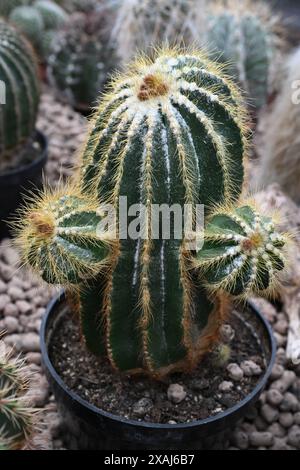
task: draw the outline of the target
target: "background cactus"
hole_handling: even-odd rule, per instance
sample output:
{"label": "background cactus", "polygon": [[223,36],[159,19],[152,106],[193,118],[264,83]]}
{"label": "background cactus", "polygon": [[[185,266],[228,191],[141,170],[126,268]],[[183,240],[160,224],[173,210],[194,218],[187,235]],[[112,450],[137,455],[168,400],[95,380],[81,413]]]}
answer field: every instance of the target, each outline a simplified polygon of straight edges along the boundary
{"label": "background cactus", "polygon": [[272,14],[266,3],[247,0],[220,0],[214,2],[211,7],[208,16],[205,29],[204,40],[211,52],[211,57],[226,65],[226,70],[231,77],[235,78],[250,99],[250,105],[259,108],[265,104],[272,79],[272,65],[275,60],[281,37],[277,34],[278,28],[278,18]]}
{"label": "background cactus", "polygon": [[3,342],[4,341],[0,341],[0,450],[13,450],[22,449],[28,443],[36,424],[36,416],[37,411],[31,408],[25,395],[29,388],[28,374],[23,360],[12,358],[12,350],[8,351]]}
{"label": "background cactus", "polygon": [[15,10],[15,8],[28,3],[28,0],[1,0],[0,5],[0,17],[7,17],[14,8]]}
{"label": "background cactus", "polygon": [[160,45],[166,42],[173,45],[182,42],[186,45],[191,44],[198,40],[200,32],[203,28],[205,14],[206,0],[124,0],[119,7],[114,27],[112,31],[112,39],[117,45],[117,51],[122,62],[126,63],[139,51],[144,51],[149,53],[149,47]]}
{"label": "background cactus", "polygon": [[[151,204],[178,205],[204,203],[207,218],[207,229],[209,236],[216,219],[208,219],[216,205],[239,205],[238,201],[242,192],[247,129],[244,124],[245,118],[237,88],[222,74],[221,69],[200,52],[186,53],[176,50],[163,50],[152,60],[142,59],[132,64],[128,74],[119,76],[112,82],[111,89],[103,98],[91,124],[91,129],[81,160],[80,170],[76,178],[77,190],[64,188],[58,193],[46,193],[21,216],[19,239],[24,259],[48,280],[61,281],[70,289],[75,282],[75,303],[81,323],[81,328],[88,348],[96,354],[106,354],[115,369],[132,373],[144,371],[157,378],[174,370],[191,370],[217,338],[220,326],[229,313],[230,307],[227,295],[221,287],[211,298],[207,289],[207,278],[197,264],[202,257],[188,248],[186,236],[177,240],[171,223],[171,238],[166,240],[160,235],[157,240],[153,238]],[[129,238],[120,230],[106,256],[102,245],[108,240],[113,240],[110,231],[99,231],[96,208],[88,212],[78,206],[78,198],[83,199],[83,207],[92,200],[105,204],[110,203],[120,212],[120,196],[127,196],[127,205],[143,204],[147,210],[143,229],[148,229],[148,237]],[[239,272],[239,281],[247,292],[258,291],[272,285],[281,266],[265,262],[261,270],[267,269],[269,274],[268,282],[248,284]],[[103,263],[97,275],[92,264],[90,273],[85,269],[74,278],[78,258],[87,265],[90,256],[94,257],[93,263]],[[259,222],[250,220],[254,210],[248,208],[243,216],[251,226]],[[216,228],[224,233],[230,233],[240,227],[227,229],[228,221],[224,219],[224,226]],[[260,217],[258,235],[262,235],[268,221]],[[88,252],[91,242],[84,237],[92,238],[99,251]],[[275,246],[272,233],[267,231],[268,242]],[[226,218],[233,219],[236,213],[230,213]],[[61,199],[64,192],[66,196],[65,205]],[[275,248],[285,253],[278,243]],[[117,222],[123,216],[117,212]],[[127,228],[133,220],[129,217]]]}
{"label": "background cactus", "polygon": [[10,161],[12,153],[16,152],[32,135],[35,129],[36,120],[39,101],[39,83],[37,77],[37,65],[32,51],[29,44],[25,41],[13,27],[0,20],[0,54],[1,58],[0,67],[0,80],[5,84],[6,105],[0,105],[0,121],[2,124],[0,127],[0,151],[1,169]]}
{"label": "background cactus", "polygon": [[300,190],[299,186],[300,174],[300,105],[299,80],[300,58],[300,49],[297,49],[287,60],[285,66],[284,76],[281,82],[281,89],[272,108],[267,114],[262,117],[261,124],[261,128],[262,132],[257,147],[261,159],[259,166],[254,174],[255,178],[253,182],[254,189],[260,188],[274,182],[278,182],[282,188],[296,203],[300,204]]}
{"label": "background cactus", "polygon": [[102,11],[89,14],[75,14],[66,28],[53,41],[50,53],[48,72],[50,83],[59,91],[61,96],[68,101],[76,108],[83,110],[89,110],[91,106],[95,104],[97,98],[105,83],[107,82],[109,74],[115,65],[114,49],[108,46],[108,36],[110,17],[108,11]]}
{"label": "background cactus", "polygon": [[[49,32],[53,33],[62,27],[68,20],[68,14],[58,5],[50,0],[38,0],[32,3],[28,1],[24,4],[12,9],[9,15],[9,21],[17,27],[28,39],[30,41],[41,58],[47,57],[49,50],[46,46],[49,38]],[[48,38],[45,40],[45,35]]]}

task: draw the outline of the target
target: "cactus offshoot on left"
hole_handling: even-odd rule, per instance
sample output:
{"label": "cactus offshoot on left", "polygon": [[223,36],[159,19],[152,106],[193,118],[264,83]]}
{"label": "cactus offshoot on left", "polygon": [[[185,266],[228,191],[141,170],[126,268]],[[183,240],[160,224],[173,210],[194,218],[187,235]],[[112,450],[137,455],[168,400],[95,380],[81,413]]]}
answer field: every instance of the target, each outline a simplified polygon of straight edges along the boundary
{"label": "cactus offshoot on left", "polygon": [[[159,51],[153,59],[138,59],[126,74],[117,76],[96,111],[81,159],[80,169],[76,176],[76,194],[67,188],[65,206],[61,200],[62,193],[42,195],[40,200],[26,211],[22,218],[19,239],[24,258],[35,270],[49,273],[48,281],[61,282],[69,288],[76,287],[76,308],[87,347],[96,354],[106,356],[115,369],[129,373],[145,372],[155,377],[161,377],[175,370],[191,370],[216,341],[219,329],[229,312],[228,295],[272,290],[285,261],[286,236],[279,238],[265,227],[269,221],[255,214],[253,206],[245,207],[239,201],[243,187],[247,127],[239,93],[231,81],[223,75],[222,68],[212,62],[200,51],[183,52],[175,49]],[[172,231],[170,239],[152,238],[152,204],[179,204],[181,208],[186,204],[204,204],[206,217],[204,253],[210,262],[210,271],[203,270],[203,255],[188,250],[186,237],[177,239]],[[116,222],[120,220],[120,196],[127,196],[127,205],[142,204],[147,210],[146,226],[149,237],[133,239],[118,232],[115,242],[108,245],[108,252],[102,249],[105,242],[110,241],[109,232],[106,237],[95,228],[97,210],[85,220],[85,209],[78,224],[77,201],[82,198],[83,206],[92,200],[99,204],[112,204],[117,213]],[[244,278],[244,268],[238,271],[233,281],[231,257],[226,255],[230,244],[235,251],[237,243],[246,253],[247,263],[258,257],[257,278],[253,283]],[[214,277],[214,257],[220,255],[220,243],[226,265],[219,278]],[[89,236],[85,239],[84,229],[93,234],[93,240],[99,251],[90,252]],[[85,264],[82,274],[78,269],[77,282],[74,276],[78,262]],[[215,209],[226,213],[222,220],[214,214]],[[52,219],[49,230],[43,219],[46,215]],[[241,290],[235,291],[232,287],[234,283],[241,284]],[[95,271],[95,262],[105,263],[103,270],[100,266]],[[242,209],[242,220],[238,224],[234,223]],[[264,253],[254,254],[255,248],[263,249]],[[263,283],[257,282],[267,269]],[[56,211],[59,204],[63,213],[63,217]],[[90,263],[90,276],[87,268]]]}
{"label": "cactus offshoot on left", "polygon": [[12,357],[12,350],[8,350],[4,343],[0,337],[0,450],[13,450],[22,449],[30,441],[36,424],[37,410],[32,409],[25,395],[29,388],[28,372],[22,359]]}

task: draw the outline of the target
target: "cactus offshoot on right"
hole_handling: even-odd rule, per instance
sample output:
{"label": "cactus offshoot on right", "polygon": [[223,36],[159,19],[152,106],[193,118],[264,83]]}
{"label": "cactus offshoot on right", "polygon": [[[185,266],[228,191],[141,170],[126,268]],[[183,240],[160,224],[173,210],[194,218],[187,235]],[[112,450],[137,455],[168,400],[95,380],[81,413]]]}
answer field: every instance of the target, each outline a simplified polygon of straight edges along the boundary
{"label": "cactus offshoot on right", "polygon": [[[221,67],[208,59],[201,51],[188,52],[175,49],[164,49],[151,59],[140,58],[130,66],[128,73],[117,76],[96,110],[74,183],[54,193],[46,191],[35,204],[29,205],[20,219],[19,240],[24,260],[43,276],[46,281],[64,285],[71,293],[87,348],[98,355],[105,355],[116,370],[132,374],[145,373],[159,379],[175,370],[188,372],[194,368],[205,353],[211,349],[218,337],[220,327],[230,313],[230,294],[240,296],[272,291],[286,265],[287,236],[277,234],[271,220],[259,214],[252,204],[241,200],[244,178],[244,163],[247,147],[246,117],[237,88],[223,73]],[[176,237],[171,223],[171,236],[166,239],[161,234],[156,238],[152,236],[152,204],[164,204],[169,207],[202,204],[205,210],[204,248],[197,253],[188,246],[186,237]],[[146,208],[146,219],[144,224],[149,236],[133,238],[117,231],[116,239],[110,239],[110,233],[97,230],[101,216],[96,209],[101,204],[110,204],[115,210],[117,224],[122,218],[120,196],[126,196],[128,207],[137,204]],[[126,230],[132,221],[128,216]]]}

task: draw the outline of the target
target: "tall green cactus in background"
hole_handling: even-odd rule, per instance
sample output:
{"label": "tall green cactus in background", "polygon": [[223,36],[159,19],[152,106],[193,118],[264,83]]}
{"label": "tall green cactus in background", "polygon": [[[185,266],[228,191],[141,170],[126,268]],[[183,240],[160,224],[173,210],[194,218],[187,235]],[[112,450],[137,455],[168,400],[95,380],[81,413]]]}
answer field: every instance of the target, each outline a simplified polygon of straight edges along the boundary
{"label": "tall green cactus in background", "polygon": [[88,110],[95,104],[100,92],[107,81],[109,76],[116,64],[115,52],[114,48],[108,45],[108,36],[109,26],[111,18],[108,9],[100,12],[95,12],[88,14],[79,13],[72,16],[68,26],[59,34],[53,40],[50,50],[48,72],[49,82],[58,90],[60,95],[74,107],[81,110]]}
{"label": "tall green cactus in background", "polygon": [[[81,327],[88,348],[96,354],[107,356],[115,369],[132,373],[144,371],[158,378],[174,370],[191,370],[217,339],[220,326],[229,313],[229,294],[271,291],[285,262],[286,236],[278,237],[269,221],[255,212],[251,205],[244,208],[239,201],[243,186],[246,137],[245,118],[238,90],[223,74],[221,68],[200,52],[188,52],[167,49],[160,52],[152,60],[143,58],[132,65],[127,74],[116,77],[95,114],[81,161],[80,170],[71,186],[52,193],[47,192],[21,216],[19,237],[24,259],[49,282],[65,285],[75,292]],[[204,249],[197,254],[188,242],[189,236],[177,237],[171,221],[171,237],[154,236],[152,204],[165,204],[169,207],[201,204],[205,206],[206,222]],[[129,216],[125,230],[120,228],[115,239],[112,234],[113,222],[106,231],[98,228],[105,222],[98,206],[110,203],[117,211],[117,223],[123,218],[121,196],[127,196],[128,207],[135,203],[145,208],[145,219],[142,225],[148,236],[129,237],[125,235],[135,217]],[[240,259],[235,257],[238,243],[247,258],[243,263],[252,263],[257,257],[257,274],[253,283],[247,280],[255,271],[248,268],[246,277],[243,266],[234,275],[231,263],[238,267]],[[219,276],[214,269],[214,257],[223,254],[226,264]],[[218,287],[210,297],[210,284]],[[208,256],[210,270],[203,268]],[[240,289],[232,289],[235,282]]]}
{"label": "tall green cactus in background", "polygon": [[29,137],[33,134],[35,127],[39,102],[39,83],[37,77],[38,75],[36,62],[30,46],[19,34],[13,27],[1,20],[0,21],[0,79],[3,86],[3,92],[6,104],[0,104],[0,159],[2,164],[10,158],[11,152],[15,152],[19,146],[23,145]]}
{"label": "tall green cactus in background", "polygon": [[28,3],[28,0],[1,0],[0,5],[0,17],[7,17],[11,12],[11,11],[17,7],[21,6]]}
{"label": "tall green cactus in background", "polygon": [[29,383],[28,376],[24,362],[20,358],[12,359],[12,351],[8,351],[3,342],[0,339],[0,450],[11,450],[22,449],[28,442],[34,430],[37,410],[31,408],[25,395],[28,390]]}
{"label": "tall green cactus in background", "polygon": [[186,45],[192,44],[199,39],[199,34],[203,29],[205,21],[206,0],[123,0],[117,10],[117,14],[115,24],[111,34],[112,39],[117,45],[117,51],[122,62],[126,63],[133,58],[138,51],[149,53],[149,47],[160,46],[165,43],[173,45],[182,42]]}
{"label": "tall green cactus in background", "polygon": [[211,6],[207,19],[204,38],[213,58],[218,60],[226,65],[226,70],[230,76],[236,79],[249,98],[251,104],[258,108],[265,104],[268,94],[271,79],[272,63],[275,59],[276,49],[279,42],[279,37],[275,32],[275,26],[278,19],[270,12],[266,3],[247,0],[217,0]]}

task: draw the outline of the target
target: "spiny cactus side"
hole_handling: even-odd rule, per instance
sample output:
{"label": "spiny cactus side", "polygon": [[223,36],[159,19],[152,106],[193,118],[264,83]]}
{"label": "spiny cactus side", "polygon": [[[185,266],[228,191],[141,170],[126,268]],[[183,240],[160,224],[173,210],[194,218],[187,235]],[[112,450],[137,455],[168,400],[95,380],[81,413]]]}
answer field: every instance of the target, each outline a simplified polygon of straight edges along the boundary
{"label": "spiny cactus side", "polygon": [[81,110],[88,110],[95,104],[100,92],[107,81],[109,76],[116,64],[115,50],[108,45],[108,40],[107,33],[109,26],[110,16],[108,11],[103,11],[90,14],[78,14],[74,15],[66,28],[54,38],[50,50],[48,71],[49,81],[58,91],[60,95],[74,107]]}
{"label": "spiny cactus side", "polygon": [[199,33],[203,28],[203,24],[205,16],[206,0],[124,0],[118,8],[115,24],[111,36],[112,41],[117,44],[117,50],[121,61],[125,64],[134,57],[136,53],[141,51],[149,53],[149,47],[160,46],[166,42],[173,45],[181,42],[185,45],[195,44],[199,37]]}
{"label": "spiny cactus side", "polygon": [[260,156],[260,163],[253,182],[253,189],[262,188],[271,183],[277,182],[288,195],[298,204],[300,203],[300,190],[299,186],[300,176],[300,96],[298,84],[299,80],[300,60],[300,47],[288,58],[285,64],[281,89],[270,112],[262,117],[261,122],[261,128],[262,132],[258,144],[257,150]]}
{"label": "spiny cactus side", "polygon": [[30,46],[13,27],[0,20],[0,79],[3,86],[3,91],[6,103],[0,105],[0,165],[3,166],[10,160],[11,153],[14,152],[30,138],[34,132],[36,121],[39,102],[39,84],[36,60]]}
{"label": "spiny cactus side", "polygon": [[0,450],[13,450],[22,449],[29,441],[32,436],[36,422],[37,411],[31,408],[25,395],[28,390],[29,385],[28,374],[23,360],[12,357],[12,350],[8,351],[3,341],[0,340]]}
{"label": "spiny cactus side", "polygon": [[250,99],[250,105],[259,108],[265,104],[272,79],[272,63],[275,59],[279,42],[279,37],[276,33],[275,26],[278,20],[271,12],[266,3],[243,0],[231,0],[227,1],[219,0],[212,4],[207,18],[206,27],[205,41],[211,53],[211,57],[225,64],[227,73],[237,81]]}
{"label": "spiny cactus side", "polygon": [[[269,221],[255,212],[251,205],[239,209],[244,177],[244,161],[247,148],[245,118],[238,89],[223,75],[221,68],[199,51],[190,52],[168,49],[157,53],[156,58],[137,60],[129,69],[128,74],[118,76],[112,82],[110,91],[103,97],[92,122],[86,145],[81,157],[80,170],[71,186],[54,193],[46,191],[37,203],[26,209],[20,220],[19,243],[23,250],[23,257],[46,281],[64,285],[74,293],[76,308],[87,347],[96,354],[107,356],[114,369],[130,373],[146,372],[157,378],[175,370],[190,371],[217,340],[220,326],[230,311],[230,294],[259,293],[271,290],[285,263],[286,236],[279,240],[275,231],[265,228]],[[182,207],[186,204],[204,204],[206,217],[204,254],[209,251],[210,269],[204,273],[201,252],[197,254],[188,242],[189,236],[177,237],[172,228],[170,239],[154,236],[151,208],[153,204],[178,204]],[[131,237],[119,230],[116,237],[112,236],[113,221],[106,230],[98,230],[104,222],[103,205],[98,211],[94,205],[111,204],[116,210],[117,223],[122,219],[120,196],[127,196],[128,208],[133,204],[144,205],[146,217],[142,225],[148,236]],[[240,260],[227,252],[232,247],[237,252],[238,243],[248,260],[234,276],[230,261],[237,266]],[[244,268],[258,257],[256,282],[250,282],[244,276]],[[227,266],[218,278],[214,269],[214,256],[220,255],[220,248]],[[216,210],[227,213],[223,217],[214,215]],[[212,296],[210,285],[219,285]],[[237,290],[231,288],[235,282],[241,287]],[[133,222],[129,216],[126,228]],[[247,269],[251,277],[255,270]],[[259,277],[267,271],[261,283]]]}

